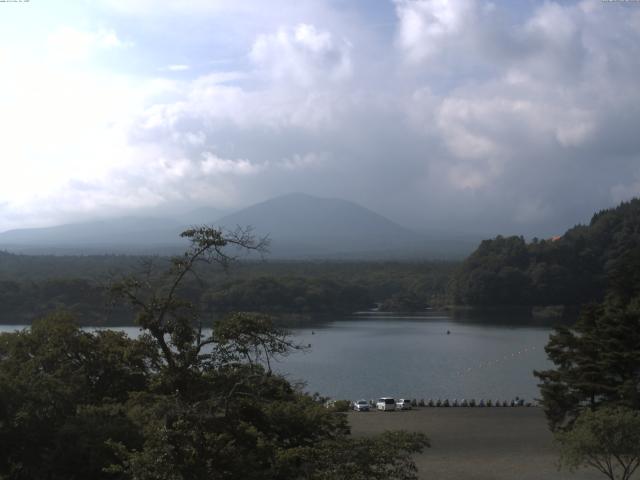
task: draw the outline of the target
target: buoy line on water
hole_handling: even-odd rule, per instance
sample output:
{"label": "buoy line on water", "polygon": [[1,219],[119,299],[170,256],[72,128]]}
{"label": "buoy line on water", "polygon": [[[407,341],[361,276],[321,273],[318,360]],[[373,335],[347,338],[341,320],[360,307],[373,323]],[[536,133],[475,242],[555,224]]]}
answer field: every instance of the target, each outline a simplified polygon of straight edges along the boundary
{"label": "buoy line on water", "polygon": [[516,352],[515,351],[510,354],[504,355],[501,358],[485,362],[481,362],[475,367],[468,367],[465,369],[460,370],[455,373],[456,376],[463,376],[470,373],[488,368],[493,367],[506,363],[507,360],[517,359],[523,355],[528,354],[536,350],[535,345],[530,347],[526,347],[523,349]]}

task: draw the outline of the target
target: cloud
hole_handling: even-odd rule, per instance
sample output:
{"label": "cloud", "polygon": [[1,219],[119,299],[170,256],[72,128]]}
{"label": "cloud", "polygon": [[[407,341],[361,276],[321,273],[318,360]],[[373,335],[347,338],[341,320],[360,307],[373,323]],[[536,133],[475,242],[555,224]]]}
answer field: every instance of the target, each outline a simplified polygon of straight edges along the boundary
{"label": "cloud", "polygon": [[246,175],[257,173],[261,170],[261,166],[252,164],[252,163],[245,159],[234,160],[221,158],[210,152],[204,152],[201,167],[202,173],[206,175],[217,174],[223,174]]}
{"label": "cloud", "polygon": [[[4,71],[15,73],[0,78],[0,125],[7,138],[2,147],[3,158],[12,158],[10,173],[0,180],[4,209],[51,219],[58,210],[60,219],[76,209],[88,212],[195,202],[240,206],[293,190],[356,200],[402,222],[416,226],[509,233],[553,234],[590,216],[593,211],[638,194],[640,139],[636,132],[640,119],[640,58],[635,50],[640,38],[640,16],[632,10],[594,1],[506,4],[475,1],[396,0],[385,7],[365,8],[356,2],[339,10],[334,2],[275,2],[267,12],[255,2],[109,2],[100,5],[114,29],[79,28],[59,34],[58,49],[83,68],[68,69],[18,60],[4,49],[0,59]],[[88,60],[110,50],[128,55],[125,63],[90,70]],[[166,37],[163,49],[149,47],[157,29]],[[143,32],[131,28],[141,17],[150,19]],[[150,57],[147,70],[138,65]]]}
{"label": "cloud", "polygon": [[250,57],[254,64],[274,81],[290,81],[307,87],[324,80],[339,81],[349,77],[351,73],[350,46],[349,42],[345,40],[336,40],[330,32],[318,30],[314,25],[306,24],[300,24],[292,29],[280,28],[276,33],[260,35],[255,41],[250,52]]}
{"label": "cloud", "polygon": [[[433,136],[434,122],[448,151],[447,169],[453,187],[473,190],[494,189],[505,199],[517,194],[504,186],[506,182],[522,186],[525,179],[515,177],[525,170],[535,175],[526,177],[528,185],[518,194],[535,196],[533,184],[540,194],[558,197],[584,194],[564,185],[577,173],[574,167],[579,162],[583,177],[591,184],[598,180],[609,181],[598,176],[606,162],[616,161],[616,167],[627,171],[633,156],[606,158],[613,151],[596,147],[605,143],[612,124],[621,126],[640,99],[629,83],[640,69],[628,41],[639,34],[621,11],[594,7],[592,1],[575,4],[544,3],[522,20],[514,20],[496,9],[487,10],[478,2],[461,2],[452,6],[443,2],[421,1],[404,2],[398,1],[396,5],[399,21],[397,44],[414,71],[423,68],[425,85],[415,88],[414,98],[427,98],[412,105],[415,111],[409,112],[415,124],[423,120]],[[443,75],[451,80],[449,89],[436,95],[428,87],[431,81],[442,82]],[[602,197],[606,188],[597,190],[591,202],[612,202]],[[468,54],[465,50],[470,41],[475,41],[473,59],[467,64]],[[558,213],[538,208],[550,217]],[[620,33],[617,39],[610,33],[617,29]],[[629,102],[625,107],[620,102],[622,96]],[[446,65],[446,69],[436,68],[437,63]],[[523,217],[514,210],[512,218]],[[469,64],[478,71],[469,73]],[[459,65],[447,59],[455,58]]]}
{"label": "cloud", "polygon": [[[251,7],[259,6],[259,3],[250,1],[244,2],[235,2],[227,0],[192,0],[188,2],[177,2],[170,0],[138,0],[134,2],[124,0],[100,0],[101,4],[108,8],[127,15],[140,15],[144,16],[168,14],[172,16],[179,15],[189,16],[190,15],[208,13],[217,13],[233,11],[245,11]],[[245,8],[242,3],[248,4]]]}
{"label": "cloud", "polygon": [[471,0],[460,0],[453,2],[445,0],[396,0],[395,4],[399,22],[398,44],[405,51],[409,61],[418,62],[426,59],[437,53],[442,44],[449,41],[459,35],[465,23],[471,15],[472,5]]}
{"label": "cloud", "polygon": [[106,50],[130,46],[130,43],[125,42],[120,39],[114,30],[108,29],[100,29],[96,32],[92,32],[80,30],[68,26],[60,27],[50,34],[47,40],[47,48],[49,56],[55,61],[68,62],[75,62],[87,60],[92,53],[101,50]]}
{"label": "cloud", "polygon": [[171,64],[166,67],[167,70],[177,72],[182,71],[186,71],[190,69],[190,66],[185,64]]}

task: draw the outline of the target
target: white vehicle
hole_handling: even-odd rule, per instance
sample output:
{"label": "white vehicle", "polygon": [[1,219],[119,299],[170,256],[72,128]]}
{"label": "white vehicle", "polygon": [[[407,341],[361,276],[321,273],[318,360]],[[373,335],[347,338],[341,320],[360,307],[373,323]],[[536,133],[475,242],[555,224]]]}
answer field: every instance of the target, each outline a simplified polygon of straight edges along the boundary
{"label": "white vehicle", "polygon": [[368,401],[363,399],[353,402],[353,409],[356,411],[369,411],[370,407]]}
{"label": "white vehicle", "polygon": [[396,408],[400,410],[410,410],[411,408],[411,401],[407,399],[399,399],[396,403]]}
{"label": "white vehicle", "polygon": [[377,410],[387,411],[392,411],[396,409],[396,403],[394,398],[390,397],[382,397],[377,401],[376,406]]}

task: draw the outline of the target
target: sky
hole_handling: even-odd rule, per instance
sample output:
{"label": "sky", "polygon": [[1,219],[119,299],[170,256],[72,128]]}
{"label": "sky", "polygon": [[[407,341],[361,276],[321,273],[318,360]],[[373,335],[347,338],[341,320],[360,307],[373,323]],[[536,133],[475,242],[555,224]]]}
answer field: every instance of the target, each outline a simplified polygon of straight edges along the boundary
{"label": "sky", "polygon": [[0,230],[56,224],[105,216],[152,214],[174,215],[202,205],[229,211],[293,191],[352,200],[414,229],[549,236],[589,220],[594,212],[640,195],[640,2],[587,0],[575,2],[444,0],[76,0],[0,1]]}

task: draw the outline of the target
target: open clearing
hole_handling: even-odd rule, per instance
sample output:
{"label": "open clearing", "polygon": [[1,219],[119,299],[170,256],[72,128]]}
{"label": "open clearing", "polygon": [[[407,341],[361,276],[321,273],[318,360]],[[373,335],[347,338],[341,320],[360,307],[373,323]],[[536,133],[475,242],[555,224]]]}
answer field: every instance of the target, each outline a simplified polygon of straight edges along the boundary
{"label": "open clearing", "polygon": [[482,480],[561,480],[595,480],[605,478],[598,472],[589,470],[573,473],[557,470],[558,456],[554,449],[552,436],[547,427],[543,412],[540,408],[530,407],[475,408],[420,408],[408,411],[388,412],[373,411],[348,413],[354,436],[380,433],[386,430],[402,430],[423,432],[429,437],[432,446],[416,458],[420,479],[441,480],[459,479]]}

